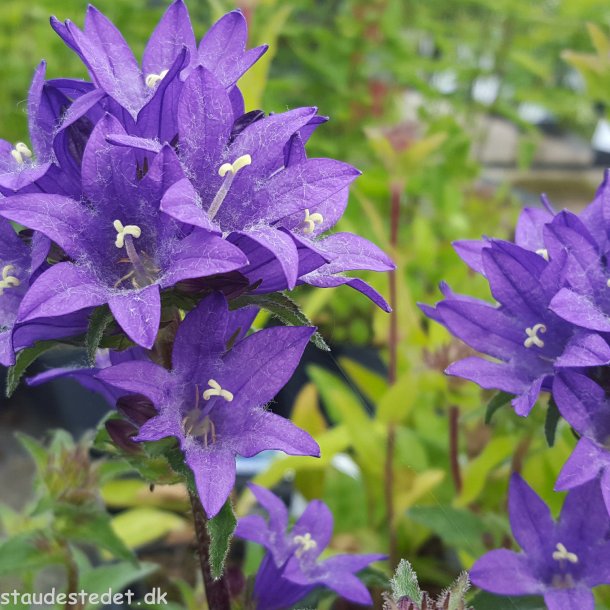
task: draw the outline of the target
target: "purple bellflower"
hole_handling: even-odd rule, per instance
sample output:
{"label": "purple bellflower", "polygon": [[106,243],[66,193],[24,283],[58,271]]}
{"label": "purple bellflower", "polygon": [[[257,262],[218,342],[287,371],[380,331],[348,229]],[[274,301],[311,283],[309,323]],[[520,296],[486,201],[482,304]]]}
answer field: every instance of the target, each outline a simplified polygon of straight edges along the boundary
{"label": "purple bellflower", "polygon": [[[52,180],[44,181],[45,176],[53,166],[53,137],[55,130],[55,117],[53,113],[53,106],[50,99],[45,93],[45,62],[41,62],[35,71],[28,95],[28,117],[29,131],[32,148],[23,142],[11,143],[5,140],[0,139],[0,193],[7,196],[19,192],[47,190],[43,187],[52,187]],[[33,183],[39,183],[38,187]]]}
{"label": "purple bellflower", "polygon": [[202,230],[187,230],[173,219],[159,211],[160,202],[169,185],[183,177],[181,166],[173,150],[167,145],[155,156],[145,176],[139,181],[137,162],[133,150],[107,144],[106,137],[109,132],[121,132],[121,126],[108,114],[95,128],[87,144],[82,163],[84,202],[63,196],[35,193],[10,197],[0,200],[0,215],[40,231],[59,245],[71,259],[54,265],[39,277],[20,302],[18,321],[25,322],[42,317],[62,315],[107,303],[120,326],[135,343],[150,349],[156,337],[160,319],[160,291],[184,279],[202,277],[238,269],[248,261],[238,248],[217,236]]}
{"label": "purple bellflower", "polygon": [[563,320],[549,309],[549,304],[562,285],[566,256],[559,251],[548,260],[544,256],[510,243],[492,239],[480,252],[483,272],[489,282],[491,291],[499,306],[495,306],[474,298],[453,294],[446,286],[442,286],[446,298],[435,307],[421,306],[425,314],[447,327],[450,332],[475,349],[496,359],[492,361],[476,357],[469,357],[453,364],[447,369],[447,373],[468,379],[487,389],[498,389],[515,395],[513,405],[518,414],[524,416],[529,413],[542,389],[551,390],[553,376],[557,369],[576,367],[591,367],[610,363],[610,347],[598,333],[580,329]]}
{"label": "purple bellflower", "polygon": [[171,372],[151,362],[127,362],[99,371],[97,378],[128,393],[142,394],[152,400],[159,414],[141,427],[137,441],[152,441],[175,436],[184,452],[186,462],[193,472],[200,499],[209,517],[216,515],[229,495],[235,481],[235,455],[250,457],[264,450],[280,450],[293,455],[319,456],[319,446],[310,436],[287,420],[263,409],[291,377],[314,330],[307,327],[277,327],[259,331],[239,341],[227,352],[227,328],[235,328],[235,314],[229,311],[224,297],[214,292],[185,317],[177,333],[172,356],[173,368]]}
{"label": "purple bellflower", "polygon": [[395,265],[376,246],[361,238],[345,233],[334,235],[320,241],[313,238],[334,225],[343,213],[347,200],[347,187],[360,173],[353,167],[332,159],[307,159],[302,140],[324,119],[316,116],[316,108],[302,108],[253,120],[244,126],[235,121],[228,93],[214,74],[204,68],[197,68],[189,76],[181,93],[177,117],[180,137],[179,152],[189,178],[176,183],[163,198],[161,209],[182,222],[227,235],[228,240],[241,248],[249,259],[249,265],[240,270],[261,293],[295,287],[297,280],[325,287],[347,283],[366,293],[363,281],[346,278],[327,279],[340,272],[358,269],[381,271],[393,269]]}
{"label": "purple bellflower", "polygon": [[0,217],[0,364],[7,366],[14,364],[16,352],[41,340],[56,339],[82,333],[86,330],[87,316],[80,314],[54,318],[52,312],[47,316],[30,323],[18,323],[18,310],[31,283],[38,275],[45,262],[49,246],[48,239],[38,233],[34,233],[28,245],[14,230],[10,222]]}
{"label": "purple bellflower", "polygon": [[590,378],[575,372],[559,373],[554,384],[553,394],[561,414],[580,436],[579,440],[572,454],[563,467],[555,486],[555,490],[568,490],[598,479],[607,509],[610,515],[610,400],[603,388]]}
{"label": "purple bellflower", "polygon": [[591,589],[597,585],[610,583],[610,520],[597,482],[583,485],[569,492],[566,498],[558,521],[554,522],[548,508],[544,503],[519,475],[515,474],[512,478],[509,493],[509,513],[512,531],[523,552],[519,553],[505,549],[494,550],[486,554],[475,563],[470,573],[471,579],[476,586],[499,595],[517,596],[530,595],[543,595],[549,610],[594,610],[594,599]]}
{"label": "purple bellflower", "polygon": [[355,575],[373,562],[384,560],[386,556],[377,554],[359,555],[336,555],[320,561],[319,557],[331,540],[333,528],[333,516],[327,506],[320,500],[311,501],[289,532],[288,527],[288,510],[284,503],[270,491],[253,484],[248,485],[260,504],[268,513],[268,521],[259,515],[246,516],[239,520],[235,535],[264,546],[267,552],[258,571],[254,591],[258,610],[282,610],[296,603],[318,587],[327,587],[346,599],[359,604],[370,605],[372,601],[369,591]]}
{"label": "purple bellflower", "polygon": [[[236,116],[243,114],[243,99],[235,83],[262,55],[267,49],[265,45],[246,51],[247,25],[244,16],[238,10],[228,13],[212,26],[202,40],[198,49],[187,8],[182,0],[176,0],[169,6],[149,40],[144,52],[141,67],[121,34],[111,21],[95,8],[89,5],[83,31],[69,21],[62,23],[53,17],[50,23],[67,45],[80,56],[97,88],[80,100],[78,111],[83,112],[100,103],[123,123],[129,134],[171,142],[176,134],[175,110],[183,79],[197,66],[202,66],[214,72],[230,97]],[[103,101],[105,95],[109,96],[110,102]]]}

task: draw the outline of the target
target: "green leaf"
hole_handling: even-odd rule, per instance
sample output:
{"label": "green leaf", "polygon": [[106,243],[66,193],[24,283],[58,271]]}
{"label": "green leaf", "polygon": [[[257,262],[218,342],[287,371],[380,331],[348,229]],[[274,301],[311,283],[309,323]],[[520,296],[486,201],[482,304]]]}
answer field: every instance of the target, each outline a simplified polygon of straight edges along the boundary
{"label": "green leaf", "polygon": [[112,519],[112,530],[125,546],[133,549],[144,546],[163,538],[168,534],[175,531],[183,530],[187,527],[184,519],[172,512],[157,508],[144,506],[123,511]]}
{"label": "green leaf", "polygon": [[476,610],[546,610],[546,606],[542,597],[515,597],[497,596],[483,591],[478,593],[472,601],[472,604]]}
{"label": "green leaf", "polygon": [[88,362],[92,367],[95,363],[95,356],[103,337],[104,333],[108,327],[114,320],[113,316],[108,306],[103,306],[95,309],[89,319],[89,323],[85,339]]}
{"label": "green leaf", "polygon": [[56,345],[56,341],[39,341],[32,347],[24,349],[17,353],[16,357],[16,361],[14,365],[8,368],[6,380],[6,397],[10,398],[13,394],[26,370],[32,363],[44,353]]}
{"label": "green leaf", "polygon": [[490,425],[492,419],[496,411],[497,411],[502,407],[510,402],[513,397],[514,396],[510,394],[505,392],[499,392],[494,395],[487,405],[486,409],[485,418],[485,424]]}
{"label": "green leaf", "polygon": [[554,447],[556,432],[561,415],[552,396],[549,400],[546,414],[545,425],[545,437],[549,447]]}
{"label": "green leaf", "polygon": [[31,570],[39,571],[43,567],[53,564],[62,563],[63,555],[41,531],[21,534],[8,539],[0,544],[0,576],[12,573],[18,573],[22,574]]}
{"label": "green leaf", "polygon": [[115,532],[112,526],[110,517],[101,507],[93,506],[88,507],[62,504],[55,507],[56,521],[56,528],[68,539],[74,541],[88,543],[107,550],[115,557],[135,564],[136,560],[132,552]]}
{"label": "green leaf", "polygon": [[407,514],[414,521],[427,527],[442,539],[445,544],[451,547],[467,549],[475,555],[483,552],[482,543],[482,537],[485,532],[485,527],[479,518],[469,511],[464,509],[457,509],[450,506],[437,505],[435,506],[419,506],[411,508]]}
{"label": "green leaf", "polygon": [[17,432],[15,435],[20,443],[32,458],[36,466],[37,471],[40,475],[46,469],[48,462],[49,456],[44,446],[31,436],[21,432]]}
{"label": "green leaf", "polygon": [[371,370],[359,363],[346,357],[340,357],[339,363],[347,372],[349,376],[371,403],[376,403],[379,399],[379,397],[384,395],[388,388],[388,383],[385,377]]}
{"label": "green leaf", "polygon": [[214,579],[220,578],[223,573],[225,560],[229,550],[230,544],[237,522],[230,500],[227,500],[219,513],[212,519],[207,522],[207,527],[210,538],[210,562],[211,572]]}
{"label": "green leaf", "polygon": [[[124,562],[120,562],[110,565],[105,565],[92,569],[80,574],[79,585],[79,589],[86,591],[89,595],[94,594],[102,595],[107,594],[110,589],[115,593],[119,593],[129,586],[160,569],[158,565],[151,563],[145,563],[135,566],[130,563]],[[109,605],[108,601],[104,600],[96,604],[88,603],[84,610],[92,610],[103,605]]]}
{"label": "green leaf", "polygon": [[[290,326],[313,326],[311,320],[302,312],[297,304],[289,297],[283,293],[275,293],[266,295],[250,295],[238,297],[231,302],[230,309],[237,309],[249,305],[254,305],[269,311],[273,316],[277,318],[284,324]],[[329,347],[319,332],[315,332],[310,340],[319,348],[324,351],[331,351]]]}
{"label": "green leaf", "polygon": [[390,581],[392,592],[392,596],[396,602],[405,597],[413,601],[420,605],[422,598],[422,592],[420,589],[417,576],[411,564],[407,560],[402,559],[399,564],[393,577]]}
{"label": "green leaf", "polygon": [[485,488],[487,478],[492,471],[503,462],[511,457],[514,451],[515,445],[514,437],[509,436],[495,437],[488,443],[483,451],[463,469],[463,487],[461,492],[454,502],[456,506],[466,506],[477,498]]}

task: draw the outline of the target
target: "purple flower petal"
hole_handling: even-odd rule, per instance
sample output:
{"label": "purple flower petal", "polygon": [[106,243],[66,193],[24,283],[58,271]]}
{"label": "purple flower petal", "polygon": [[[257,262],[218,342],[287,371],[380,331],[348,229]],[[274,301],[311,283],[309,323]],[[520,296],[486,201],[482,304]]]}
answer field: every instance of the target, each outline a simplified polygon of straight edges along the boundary
{"label": "purple flower petal", "polygon": [[544,590],[544,584],[533,575],[532,566],[525,555],[504,549],[499,549],[488,552],[478,559],[470,571],[470,577],[473,583],[478,587],[498,595],[533,595],[542,594]]}
{"label": "purple flower petal", "polygon": [[537,558],[550,547],[552,550],[552,541],[554,537],[554,524],[549,509],[543,501],[519,475],[512,474],[509,492],[509,514],[512,531],[515,538],[521,547],[530,557]]}
{"label": "purple flower petal", "polygon": [[[303,352],[315,329],[307,327],[274,327],[257,332],[235,345],[224,358],[224,366],[219,372],[217,380],[220,385],[230,390],[234,395],[233,406],[240,404],[263,405],[273,399],[281,388],[287,383],[300,361]],[[251,363],[245,368],[243,362]]]}
{"label": "purple flower petal", "polygon": [[549,308],[555,313],[567,321],[579,326],[593,330],[608,332],[610,331],[610,318],[603,312],[599,309],[597,305],[584,295],[578,294],[568,288],[562,288],[555,296],[549,304]]}
{"label": "purple flower petal", "polygon": [[187,7],[182,0],[175,0],[165,12],[150,38],[144,51],[142,62],[142,68],[144,75],[154,74],[158,75],[171,66],[184,47],[188,49],[191,58],[195,58],[197,51],[196,40],[192,27]]}
{"label": "purple flower petal", "polygon": [[595,606],[593,593],[589,590],[585,588],[571,588],[567,589],[548,589],[544,594],[544,599],[548,610],[594,610]]}
{"label": "purple flower petal", "polygon": [[125,391],[125,393],[141,394],[149,398],[156,404],[162,403],[166,397],[166,393],[170,392],[173,386],[173,380],[171,374],[165,369],[151,362],[143,361],[127,361],[101,370],[97,373],[96,377],[105,383]]}
{"label": "purple flower petal", "polygon": [[29,289],[20,304],[18,320],[23,322],[43,317],[53,317],[71,313],[87,307],[92,307],[100,305],[106,302],[107,295],[105,290],[99,285],[91,271],[77,266],[72,263],[62,262],[53,266],[42,274]]}
{"label": "purple flower petal", "polygon": [[161,305],[159,289],[159,285],[151,285],[139,291],[130,291],[113,295],[108,298],[108,304],[117,322],[129,337],[137,344],[148,349],[152,348],[156,338],[160,322]]}

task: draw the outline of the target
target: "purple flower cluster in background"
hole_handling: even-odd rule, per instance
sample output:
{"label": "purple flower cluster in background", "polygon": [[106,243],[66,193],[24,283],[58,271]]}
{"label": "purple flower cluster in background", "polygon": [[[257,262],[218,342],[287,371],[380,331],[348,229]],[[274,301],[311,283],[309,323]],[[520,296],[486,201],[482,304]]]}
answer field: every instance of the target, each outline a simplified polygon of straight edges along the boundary
{"label": "purple flower cluster in background", "polygon": [[[610,540],[608,517],[610,510],[610,228],[610,172],[606,173],[593,202],[577,215],[566,210],[556,213],[544,197],[542,208],[525,208],[518,222],[514,243],[495,239],[455,242],[455,250],[471,269],[487,278],[495,304],[452,292],[446,284],[440,286],[445,298],[434,307],[421,305],[427,316],[445,326],[451,333],[491,359],[472,356],[452,364],[446,373],[470,380],[487,389],[495,389],[514,395],[512,402],[517,414],[527,417],[542,391],[549,392],[561,415],[580,438],[572,454],[561,470],[555,490],[570,490],[559,525],[552,526],[546,507],[522,481],[514,480],[511,487],[511,518],[514,533],[529,558],[500,557],[502,550],[481,559],[474,568],[472,581],[494,592],[509,594],[544,594],[548,608],[594,608],[590,587],[610,581],[610,573],[593,558],[598,549],[608,563],[607,546],[596,548]],[[523,529],[530,518],[537,523],[539,544],[527,539]],[[575,519],[580,510],[582,522]],[[491,567],[496,560],[499,568]]]}
{"label": "purple flower cluster in background", "polygon": [[372,601],[369,591],[355,575],[373,562],[387,559],[384,555],[373,554],[361,555],[336,555],[320,561],[319,557],[330,542],[333,529],[333,516],[327,506],[318,499],[310,502],[301,516],[289,530],[288,523],[288,510],[282,500],[269,491],[251,483],[250,488],[259,503],[269,515],[267,521],[261,515],[251,515],[240,519],[235,534],[239,537],[262,545],[266,550],[254,587],[254,594],[257,604],[257,610],[281,610],[297,603],[318,587],[323,586],[331,589],[346,599],[356,603],[370,605]]}
{"label": "purple flower cluster in background", "polygon": [[[342,216],[348,201],[348,188],[360,172],[334,159],[308,158],[304,145],[325,120],[312,106],[274,114],[247,110],[236,81],[267,51],[265,46],[246,50],[247,26],[241,11],[230,12],[214,24],[197,46],[186,5],[174,0],[150,37],[140,66],[117,28],[93,6],[88,8],[83,28],[52,18],[52,27],[89,70],[90,82],[68,78],[46,80],[44,61],[35,72],[28,99],[30,143],[0,141],[0,364],[13,366],[20,351],[42,340],[61,339],[78,345],[93,335],[112,339],[110,351],[99,349],[95,367],[53,369],[30,379],[32,385],[68,375],[116,404],[124,419],[108,421],[108,431],[119,447],[128,451],[133,443],[175,438],[208,518],[215,517],[229,497],[235,481],[235,456],[249,457],[270,448],[295,455],[319,456],[319,447],[309,434],[264,408],[292,376],[315,329],[308,326],[279,326],[250,333],[257,309],[252,300],[304,284],[320,287],[352,286],[388,312],[384,298],[362,280],[344,274],[354,270],[389,271],[395,267],[389,257],[367,240],[349,233],[328,233]],[[317,557],[329,541],[333,520],[326,508],[314,503],[283,546],[278,539],[258,579],[274,574],[300,595],[322,584],[353,600],[368,604],[371,596],[353,574],[379,556],[337,557],[318,564]]]}

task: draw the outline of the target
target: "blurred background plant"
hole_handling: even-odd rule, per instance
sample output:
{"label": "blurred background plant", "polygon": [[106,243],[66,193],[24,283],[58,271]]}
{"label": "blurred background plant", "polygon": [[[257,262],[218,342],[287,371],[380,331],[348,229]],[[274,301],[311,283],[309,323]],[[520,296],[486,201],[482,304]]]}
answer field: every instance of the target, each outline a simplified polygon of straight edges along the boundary
{"label": "blurred background plant", "polygon": [[[559,207],[587,204],[602,173],[594,163],[610,151],[600,136],[590,145],[592,134],[603,131],[610,71],[610,4],[601,0],[427,0],[251,0],[237,3],[249,20],[251,45],[269,42],[271,49],[240,83],[248,107],[276,111],[311,103],[332,119],[309,142],[310,156],[328,156],[348,161],[363,170],[339,229],[357,231],[391,253],[399,268],[392,278],[362,276],[390,299],[395,314],[387,316],[345,290],[296,290],[295,297],[335,350],[333,356],[312,355],[290,390],[281,396],[280,408],[291,409],[294,421],[314,435],[322,447],[322,460],[287,457],[253,469],[256,483],[292,490],[295,507],[302,499],[323,498],[335,515],[334,551],[389,552],[393,565],[406,556],[418,574],[421,586],[435,596],[486,550],[512,544],[505,508],[509,473],[518,470],[556,511],[563,499],[551,488],[575,441],[565,421],[554,430],[552,412],[544,405],[523,421],[497,399],[473,386],[443,376],[444,367],[466,351],[442,327],[426,323],[415,303],[438,300],[437,282],[445,279],[454,290],[488,297],[485,282],[468,272],[451,247],[451,241],[488,235],[509,237],[520,207],[546,189]],[[127,563],[134,548],[149,562],[122,572],[151,579],[152,561],[172,566],[163,583],[173,583],[176,607],[201,607],[189,561],[177,558],[189,539],[185,495],[171,488],[151,491],[118,456],[91,463],[88,451],[59,433],[46,450],[26,437],[21,441],[36,461],[38,501],[20,513],[3,506],[0,519],[5,538],[0,549],[0,579],[9,573],[3,561],[20,539],[26,555],[10,572],[29,580],[40,568],[41,544],[51,564],[64,565],[68,578],[76,561],[85,577],[93,567],[72,542],[85,539]],[[0,123],[5,140],[23,140],[26,132],[25,101],[30,75],[41,57],[48,61],[48,76],[85,76],[78,61],[48,27],[49,13],[79,22],[86,6],[77,0],[4,0],[1,4]],[[96,5],[116,22],[138,54],[166,5],[160,0],[99,0]],[[75,498],[61,496],[73,473],[78,479],[70,489],[80,493],[106,540],[90,538],[96,528],[85,523],[81,538],[64,523]],[[235,4],[221,0],[198,1],[188,4],[198,34]],[[60,482],[47,473],[54,459],[82,465]],[[249,545],[243,550],[246,573],[253,574],[261,555]],[[40,398],[21,390],[5,408],[7,412]],[[477,609],[501,608],[497,599],[482,594],[472,602]],[[243,515],[254,503],[247,491],[236,502]],[[610,592],[600,587],[599,604],[610,604]],[[27,428],[27,421],[4,419],[15,428]],[[532,600],[506,607],[537,608]],[[102,509],[101,498],[113,515]]]}

